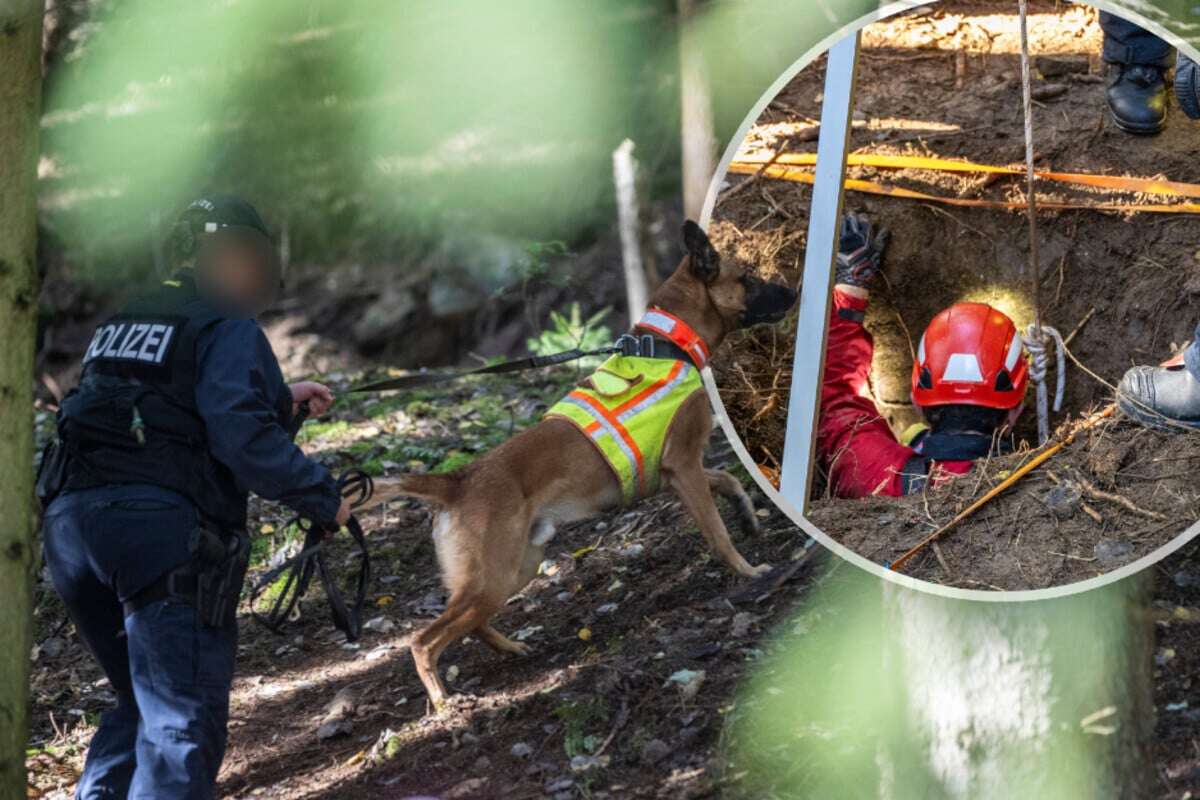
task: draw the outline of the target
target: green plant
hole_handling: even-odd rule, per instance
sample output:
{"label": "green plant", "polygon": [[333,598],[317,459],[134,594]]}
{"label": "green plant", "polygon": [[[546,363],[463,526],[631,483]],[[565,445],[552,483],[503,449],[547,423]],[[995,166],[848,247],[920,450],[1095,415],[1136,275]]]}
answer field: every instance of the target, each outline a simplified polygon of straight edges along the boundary
{"label": "green plant", "polygon": [[344,435],[350,431],[351,427],[349,423],[343,420],[337,420],[329,422],[306,422],[302,427],[296,438],[298,444],[311,443],[322,439]]}
{"label": "green plant", "polygon": [[393,735],[387,739],[385,746],[384,753],[385,757],[390,760],[396,757],[401,752],[402,746],[401,738],[397,735]]}
{"label": "green plant", "polygon": [[579,755],[591,755],[600,744],[601,738],[595,734],[588,733],[588,728],[595,724],[599,724],[607,720],[607,709],[599,703],[566,702],[554,709],[553,714],[563,722],[564,751],[569,759]]}
{"label": "green plant", "polygon": [[455,450],[448,453],[444,459],[430,470],[431,473],[438,474],[452,472],[469,464],[477,457],[476,454],[467,453]]}
{"label": "green plant", "polygon": [[391,449],[387,452],[386,457],[391,460],[400,462],[419,461],[431,466],[440,462],[445,454],[445,448],[417,443],[406,443]]}
{"label": "green plant", "polygon": [[303,533],[298,525],[292,524],[278,532],[272,531],[267,533],[259,532],[251,535],[250,563],[253,567],[264,564],[271,556],[277,547],[303,540]]}
{"label": "green plant", "polygon": [[543,242],[532,242],[525,247],[525,256],[519,266],[523,281],[527,282],[540,279],[548,279],[551,264],[549,259],[568,255],[569,251],[565,243],[557,240]]}
{"label": "green plant", "polygon": [[[556,311],[550,311],[550,326],[542,331],[538,336],[527,340],[526,346],[529,351],[538,355],[546,355],[576,348],[585,350],[596,349],[609,344],[613,341],[612,330],[602,322],[610,314],[610,309],[606,308],[600,310],[585,320],[578,302],[571,304],[566,315]],[[599,362],[598,357],[579,361],[580,366],[593,366]]]}

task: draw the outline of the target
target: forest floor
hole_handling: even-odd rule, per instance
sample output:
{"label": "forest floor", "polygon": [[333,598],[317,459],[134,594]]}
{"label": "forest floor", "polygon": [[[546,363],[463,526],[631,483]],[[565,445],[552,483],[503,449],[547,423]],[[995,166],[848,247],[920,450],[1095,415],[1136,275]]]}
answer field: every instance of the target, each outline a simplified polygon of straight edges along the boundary
{"label": "forest floor", "polygon": [[[939,548],[911,566],[912,574],[932,582],[977,589],[1028,589],[1059,585],[1101,574],[1154,552],[1199,518],[1200,496],[1188,476],[1200,463],[1200,435],[1163,436],[1118,420],[1105,422],[966,523]],[[1064,409],[1052,422],[1062,432],[1112,400],[1114,386],[1129,366],[1168,359],[1191,339],[1200,287],[1200,220],[1193,215],[1065,210],[1039,214],[1039,275],[1042,318],[1069,339]],[[951,0],[867,27],[863,34],[851,153],[930,156],[1020,168],[1023,162],[1020,71],[1013,5],[985,0]],[[898,433],[917,419],[908,397],[912,358],[921,331],[937,311],[963,300],[989,302],[1009,314],[1021,329],[1034,320],[1026,221],[1018,209],[964,208],[849,191],[844,204],[892,228],[883,278],[873,292],[865,323],[875,342],[870,391],[880,413]],[[1169,127],[1161,136],[1140,138],[1120,133],[1107,118],[1096,11],[1081,4],[1031,3],[1030,33],[1040,100],[1034,108],[1036,156],[1040,169],[1200,181],[1200,166],[1191,155],[1200,144],[1200,123],[1189,121],[1171,102]],[[995,459],[947,488],[915,498],[846,500],[828,497],[823,477],[814,484],[810,515],[829,535],[875,561],[885,564],[988,489],[1028,455],[1029,441],[1036,439],[1031,408],[1016,431],[1015,454]],[[761,274],[800,283],[812,189],[801,183],[731,174],[711,225],[717,248],[754,266]],[[776,329],[734,336],[715,360],[723,400],[751,455],[773,481],[781,458],[793,356],[794,317]],[[767,107],[742,145],[741,154],[814,153],[825,67],[821,59],[801,71]],[[848,176],[945,197],[1024,203],[1021,178],[956,172],[853,166]],[[1149,197],[1041,183],[1039,201],[1138,203]],[[1137,510],[1094,494],[1060,518],[1046,505],[1055,478],[1125,499]]]}
{"label": "forest floor", "polygon": [[[372,629],[351,645],[333,628],[317,581],[284,636],[269,632],[243,614],[227,756],[220,780],[221,797],[337,798],[398,797],[421,793],[447,798],[596,797],[705,797],[733,790],[742,778],[730,771],[718,743],[737,712],[737,686],[763,653],[765,634],[794,607],[810,576],[811,553],[798,529],[759,496],[762,533],[753,539],[733,534],[740,551],[753,563],[781,564],[788,580],[741,581],[715,560],[673,494],[562,529],[538,578],[498,616],[497,627],[535,648],[530,658],[499,657],[474,637],[450,647],[440,662],[455,697],[448,709],[432,714],[407,650],[409,637],[438,613],[445,599],[435,563],[428,508],[415,502],[394,503],[363,518],[375,567],[366,616]],[[507,381],[492,379],[381,397],[345,395],[325,421],[310,421],[299,435],[305,449],[337,471],[353,463],[373,473],[454,468],[534,421],[576,379],[573,369],[563,369]],[[31,764],[38,797],[65,797],[78,772],[98,714],[112,700],[104,678],[79,642],[47,582],[40,583],[39,644],[33,666],[34,730]],[[251,529],[258,532],[251,582],[277,551],[290,552],[297,537],[285,509],[254,500]],[[316,735],[327,706],[342,689],[353,694],[355,711],[344,733],[324,741]],[[349,576],[355,559],[344,538],[333,544],[333,569]],[[716,440],[712,461],[746,477],[725,443]],[[362,375],[323,376],[340,390]]]}
{"label": "forest floor", "polygon": [[[409,636],[438,613],[445,599],[436,571],[428,509],[416,503],[394,503],[364,516],[376,574],[368,596],[369,630],[353,645],[333,629],[322,591],[314,586],[283,636],[252,623],[244,606],[227,755],[218,792],[224,798],[401,798],[418,793],[444,798],[756,798],[734,752],[732,730],[764,699],[745,696],[745,683],[762,659],[804,632],[806,614],[839,614],[804,602],[816,584],[853,568],[808,543],[793,524],[757,495],[762,534],[734,539],[748,560],[779,565],[781,575],[744,583],[714,560],[675,497],[665,495],[560,531],[540,576],[497,618],[500,629],[536,648],[528,658],[500,657],[472,638],[451,646],[440,663],[455,698],[446,710],[432,713],[407,651]],[[531,422],[575,377],[565,369],[517,381],[485,380],[434,391],[342,400],[327,419],[309,422],[300,436],[306,450],[338,470],[355,463],[371,472],[451,468]],[[30,797],[59,800],[69,797],[100,713],[113,702],[106,680],[81,643],[43,573],[38,585],[37,644],[34,654]],[[1194,735],[1200,699],[1200,557],[1193,546],[1155,567],[1155,600],[1150,612],[1156,626],[1154,758],[1164,797],[1179,800],[1200,789],[1200,744]],[[278,552],[291,552],[297,538],[284,508],[254,500],[255,578]],[[354,710],[335,737],[317,736],[330,703],[350,696]],[[355,558],[344,538],[334,539],[332,565],[349,577]],[[718,434],[709,462],[746,476]],[[324,378],[341,389],[358,381],[360,375],[334,374]]]}

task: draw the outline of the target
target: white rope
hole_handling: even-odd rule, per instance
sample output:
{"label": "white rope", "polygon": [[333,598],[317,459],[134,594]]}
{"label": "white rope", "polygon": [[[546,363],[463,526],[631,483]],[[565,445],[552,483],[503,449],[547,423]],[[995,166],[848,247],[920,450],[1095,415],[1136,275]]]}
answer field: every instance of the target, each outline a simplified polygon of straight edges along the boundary
{"label": "white rope", "polygon": [[1030,324],[1022,340],[1031,357],[1030,366],[1030,378],[1035,384],[1037,391],[1037,404],[1039,443],[1047,441],[1050,433],[1047,389],[1045,384],[1048,366],[1047,340],[1054,342],[1056,357],[1056,386],[1053,410],[1059,413],[1063,400],[1065,385],[1065,346],[1061,335],[1054,327]]}
{"label": "white rope", "polygon": [[1057,330],[1043,324],[1039,297],[1040,283],[1036,210],[1033,130],[1032,82],[1027,21],[1028,13],[1027,0],[1019,0],[1021,63],[1026,171],[1027,212],[1029,229],[1029,265],[1035,320],[1028,328],[1023,341],[1031,356],[1030,376],[1037,388],[1037,413],[1039,444],[1046,444],[1050,434],[1048,400],[1045,382],[1048,360],[1046,352],[1047,336],[1055,341],[1057,354],[1056,391],[1053,409],[1056,413],[1061,410],[1065,380],[1065,358],[1063,341]]}
{"label": "white rope", "polygon": [[[1021,62],[1025,153],[1027,172],[1027,187],[1030,218],[1031,244],[1036,249],[1034,205],[1034,183],[1035,179],[1033,133],[1032,96],[1032,82],[1027,25],[1027,0],[1019,0],[1020,26]],[[1036,262],[1033,262],[1034,280],[1037,281]],[[1037,255],[1035,249],[1031,256]]]}

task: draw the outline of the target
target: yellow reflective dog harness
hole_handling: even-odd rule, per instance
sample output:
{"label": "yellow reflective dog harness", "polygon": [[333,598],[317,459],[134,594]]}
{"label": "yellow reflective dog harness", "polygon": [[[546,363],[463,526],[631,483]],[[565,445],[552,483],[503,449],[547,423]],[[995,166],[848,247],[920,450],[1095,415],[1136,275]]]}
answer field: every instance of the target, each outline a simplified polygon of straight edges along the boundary
{"label": "yellow reflective dog harness", "polygon": [[621,485],[623,502],[627,505],[658,490],[660,479],[660,461],[667,434],[682,404],[702,387],[699,371],[691,364],[677,360],[614,355],[547,412],[546,416],[567,419],[584,433],[603,456]]}

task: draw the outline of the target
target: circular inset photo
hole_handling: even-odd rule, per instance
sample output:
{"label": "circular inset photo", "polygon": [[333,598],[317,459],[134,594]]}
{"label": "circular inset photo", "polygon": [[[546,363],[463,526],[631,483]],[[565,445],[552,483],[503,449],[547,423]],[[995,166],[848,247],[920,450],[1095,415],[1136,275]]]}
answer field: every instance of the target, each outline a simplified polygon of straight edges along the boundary
{"label": "circular inset photo", "polygon": [[781,325],[735,333],[713,362],[715,383],[730,426],[764,488],[824,542],[863,566],[946,593],[1010,600],[1012,592],[1065,594],[1142,568],[1184,542],[1200,515],[1200,344],[1192,343],[1200,316],[1200,127],[1196,64],[1147,27],[1082,4],[1031,3],[1023,15],[1017,5],[951,1],[921,7],[872,23],[780,80],[748,121],[714,184],[708,233],[722,256],[750,265],[762,276],[802,288],[799,306]]}

